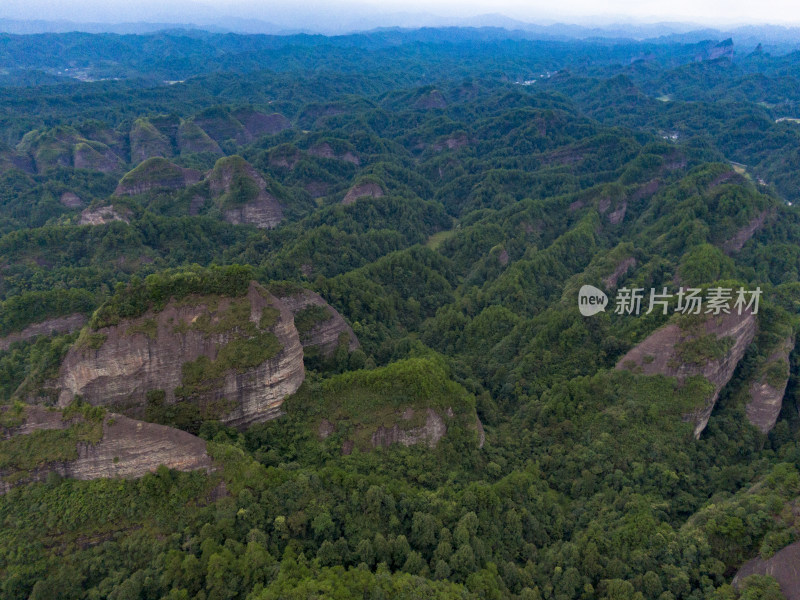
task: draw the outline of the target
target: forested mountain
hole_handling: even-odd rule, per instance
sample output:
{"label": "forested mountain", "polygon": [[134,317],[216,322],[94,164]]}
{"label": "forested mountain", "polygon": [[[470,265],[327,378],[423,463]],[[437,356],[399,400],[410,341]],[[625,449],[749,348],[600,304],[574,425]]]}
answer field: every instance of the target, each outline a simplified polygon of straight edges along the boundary
{"label": "forested mountain", "polygon": [[[276,598],[753,599],[800,598],[796,569],[800,547],[800,363],[797,351],[800,301],[800,74],[796,55],[777,56],[722,40],[683,44],[665,40],[535,41],[497,30],[430,29],[341,36],[244,36],[183,32],[132,35],[52,34],[0,37],[0,565],[0,598],[272,599]],[[579,302],[587,287],[607,296],[607,304],[588,317]],[[701,310],[686,310],[689,291],[705,300]],[[640,289],[641,311],[619,301]]]}

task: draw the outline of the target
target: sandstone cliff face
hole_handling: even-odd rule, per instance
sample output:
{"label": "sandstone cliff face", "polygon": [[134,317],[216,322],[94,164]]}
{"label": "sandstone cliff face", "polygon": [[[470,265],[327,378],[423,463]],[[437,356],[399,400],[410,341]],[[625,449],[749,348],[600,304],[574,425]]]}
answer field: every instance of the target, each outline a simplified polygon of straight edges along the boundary
{"label": "sandstone cliff face", "polygon": [[131,162],[137,164],[142,162],[149,158],[158,157],[166,158],[172,156],[172,149],[170,140],[151,123],[149,119],[145,118],[140,118],[135,121],[130,132]]}
{"label": "sandstone cliff face", "polygon": [[343,199],[342,204],[347,205],[354,203],[358,198],[365,197],[379,198],[384,196],[383,189],[377,183],[366,182],[353,185]]}
{"label": "sandstone cliff face", "polygon": [[[15,485],[44,480],[49,472],[55,472],[62,476],[83,480],[111,477],[134,478],[153,472],[161,465],[181,471],[210,470],[212,465],[204,440],[183,431],[160,425],[137,421],[119,414],[107,413],[102,424],[102,438],[97,443],[77,442],[77,458],[73,460],[47,463],[20,477],[10,477],[11,472],[0,472],[0,494],[5,493]],[[7,431],[3,437],[7,438],[31,434],[36,431],[67,428],[73,423],[62,420],[62,412],[33,406],[25,408],[26,418],[22,424]]]}
{"label": "sandstone cliff face", "polygon": [[751,239],[755,232],[762,228],[766,221],[775,214],[765,210],[751,220],[747,225],[743,227],[730,239],[725,242],[722,246],[723,251],[727,254],[732,254],[741,250],[747,241]]}
{"label": "sandstone cliff face", "polygon": [[[59,405],[66,406],[78,395],[91,404],[117,407],[134,416],[143,416],[149,392],[160,390],[168,404],[184,397],[229,425],[242,426],[276,417],[285,397],[297,390],[304,379],[303,352],[290,309],[257,285],[252,283],[246,296],[239,299],[202,297],[169,302],[162,311],[92,332],[95,342],[88,345],[80,340],[68,353],[60,369],[57,386],[60,390]],[[187,365],[210,365],[220,357],[220,352],[226,345],[244,336],[240,329],[224,330],[221,325],[236,310],[246,311],[253,329],[267,311],[277,311],[275,322],[269,328],[281,346],[276,355],[251,368],[230,368],[216,375],[212,381],[188,382],[186,373]]]}
{"label": "sandstone cliff face", "polygon": [[[425,423],[422,427],[403,429],[396,423],[390,428],[381,426],[371,435],[371,444],[376,448],[380,446],[387,447],[397,443],[407,446],[424,443],[433,449],[447,432],[447,427],[443,418],[433,410],[428,408]],[[402,416],[406,419],[413,418],[413,410],[408,408]]]}
{"label": "sandstone cliff face", "polygon": [[304,309],[315,306],[322,307],[330,317],[316,323],[310,330],[301,332],[300,339],[304,349],[315,348],[324,356],[329,358],[334,354],[340,342],[340,336],[345,333],[348,337],[348,350],[351,352],[357,349],[360,345],[354,332],[341,315],[320,296],[314,292],[307,290],[295,294],[281,297],[280,299],[295,316]]}
{"label": "sandstone cliff face", "polygon": [[764,372],[758,380],[752,382],[749,387],[750,399],[746,407],[746,413],[748,420],[764,434],[768,433],[775,425],[781,410],[783,397],[787,386],[790,372],[789,355],[794,345],[794,338],[790,337],[785,340],[778,349],[769,356],[767,366],[768,371],[774,369],[776,377],[772,379],[768,378]]}
{"label": "sandstone cliff face", "polygon": [[[656,331],[622,357],[615,367],[619,369],[632,369],[647,375],[658,374],[675,377],[681,382],[692,375],[701,375],[714,385],[713,394],[704,405],[685,417],[695,423],[694,434],[697,439],[706,426],[721,389],[728,383],[735,369],[755,335],[757,325],[755,316],[745,310],[741,316],[733,310],[731,314],[707,317],[699,328],[684,332],[676,323],[670,323]],[[681,356],[681,345],[696,339],[701,335],[712,335],[719,341],[730,338],[731,342],[729,347],[719,358],[709,358],[700,364],[684,361]]]}
{"label": "sandstone cliff face", "polygon": [[743,565],[736,575],[733,581],[733,586],[738,588],[746,577],[753,575],[768,575],[773,577],[778,581],[782,593],[786,600],[800,600],[800,542],[796,542],[783,549],[767,560],[756,558]]}
{"label": "sandstone cliff face", "polygon": [[[252,224],[260,228],[272,228],[278,225],[283,217],[281,205],[268,191],[265,179],[246,161],[238,156],[221,158],[207,178],[211,194],[221,200],[225,220],[234,224]],[[245,198],[234,197],[242,192]]]}
{"label": "sandstone cliff face", "polygon": [[8,350],[11,344],[20,341],[25,341],[43,335],[49,336],[58,333],[70,333],[78,330],[85,325],[87,321],[87,316],[77,313],[70,315],[50,319],[37,323],[31,324],[21,331],[12,333],[4,337],[0,338],[0,351],[4,351]]}
{"label": "sandstone cliff face", "polygon": [[202,177],[201,173],[193,169],[179,167],[163,158],[151,158],[146,160],[123,177],[115,190],[114,195],[135,195],[158,189],[172,190],[179,189],[198,182]]}

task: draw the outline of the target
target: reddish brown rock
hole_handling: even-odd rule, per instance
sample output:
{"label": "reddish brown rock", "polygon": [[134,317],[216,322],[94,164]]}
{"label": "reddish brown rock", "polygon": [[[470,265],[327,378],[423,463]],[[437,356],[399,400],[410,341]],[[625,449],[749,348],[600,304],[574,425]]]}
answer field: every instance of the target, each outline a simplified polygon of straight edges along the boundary
{"label": "reddish brown rock", "polygon": [[341,315],[320,296],[314,292],[308,290],[304,290],[295,294],[280,297],[281,302],[295,315],[303,309],[312,306],[322,306],[331,317],[316,324],[301,336],[301,342],[304,348],[316,347],[325,357],[331,357],[337,349],[342,334],[348,335],[348,350],[352,352],[359,347],[359,342],[354,332]]}
{"label": "reddish brown rock", "polygon": [[770,216],[774,214],[769,211],[765,210],[755,217],[745,226],[738,230],[732,238],[723,243],[722,248],[726,254],[732,254],[741,250],[747,241],[751,239],[755,232],[761,228]]}
{"label": "reddish brown rock", "polygon": [[744,564],[733,579],[733,586],[739,588],[745,578],[751,575],[768,575],[773,577],[777,580],[783,595],[787,600],[800,600],[800,542],[796,542],[781,550],[769,559],[756,558]]}
{"label": "reddish brown rock", "polygon": [[[57,385],[60,390],[59,405],[66,406],[78,395],[91,404],[122,407],[132,416],[143,416],[149,391],[162,390],[167,404],[177,400],[176,389],[183,385],[183,366],[205,356],[210,362],[216,359],[221,348],[239,335],[236,331],[203,330],[191,326],[197,321],[209,319],[212,324],[223,318],[235,299],[199,297],[193,301],[169,302],[163,310],[93,332],[100,342],[88,345],[80,340],[69,351],[60,368]],[[278,354],[255,367],[242,370],[230,369],[211,385],[193,390],[188,399],[206,412],[212,411],[224,422],[238,427],[278,417],[283,399],[296,391],[304,379],[303,352],[290,309],[256,284],[252,284],[244,300],[250,305],[250,322],[258,324],[267,307],[278,308],[279,316],[271,330],[282,346]]]}
{"label": "reddish brown rock", "polygon": [[[122,478],[137,478],[154,471],[162,465],[180,471],[211,470],[212,462],[206,451],[205,441],[189,433],[168,427],[134,420],[119,414],[107,413],[102,423],[102,437],[98,443],[77,442],[77,459],[45,464],[21,478],[5,479],[13,473],[0,473],[0,494],[6,492],[15,485],[44,480],[49,473],[54,472],[62,476],[82,480],[117,477]],[[25,420],[22,425],[6,431],[5,437],[28,435],[39,430],[68,428],[74,421],[64,421],[61,411],[32,406],[25,407]]]}
{"label": "reddish brown rock", "polygon": [[380,446],[387,447],[393,444],[398,443],[407,446],[424,443],[433,449],[446,433],[447,427],[443,418],[433,410],[428,408],[425,425],[416,428],[406,429],[401,429],[399,425],[395,424],[390,428],[381,426],[372,434],[371,439],[372,446],[376,448]]}
{"label": "reddish brown rock", "polygon": [[749,388],[750,400],[746,407],[746,414],[749,421],[766,435],[775,425],[781,410],[783,397],[787,386],[790,372],[789,355],[794,346],[794,338],[788,337],[768,359],[767,368],[774,367],[782,373],[779,382],[769,381],[764,374],[757,380],[751,383]]}
{"label": "reddish brown rock", "polygon": [[344,198],[341,204],[348,205],[353,203],[358,199],[364,197],[380,198],[385,195],[382,188],[379,184],[370,182],[362,182],[351,187]]}
{"label": "reddish brown rock", "polygon": [[59,201],[64,207],[69,208],[79,208],[83,206],[83,202],[80,197],[75,194],[71,192],[64,192],[60,197]]}
{"label": "reddish brown rock", "polygon": [[11,344],[16,342],[29,340],[42,335],[50,336],[59,333],[70,333],[78,330],[86,324],[87,318],[84,314],[76,314],[50,319],[37,323],[31,324],[21,331],[12,333],[0,339],[0,351],[4,351],[8,350]]}
{"label": "reddish brown rock", "polygon": [[[697,439],[706,426],[721,389],[728,383],[735,369],[755,335],[757,325],[755,316],[746,310],[739,316],[734,309],[731,314],[715,316],[708,315],[702,325],[689,331],[684,331],[675,323],[670,323],[657,330],[623,356],[616,365],[616,369],[631,369],[646,375],[662,375],[675,377],[681,382],[692,375],[701,375],[714,385],[714,390],[703,406],[699,406],[693,413],[684,416],[695,423],[694,434]],[[728,337],[732,338],[733,344],[721,358],[709,360],[703,364],[686,363],[681,361],[679,354],[679,344],[696,338],[700,334],[713,334],[718,340]]]}

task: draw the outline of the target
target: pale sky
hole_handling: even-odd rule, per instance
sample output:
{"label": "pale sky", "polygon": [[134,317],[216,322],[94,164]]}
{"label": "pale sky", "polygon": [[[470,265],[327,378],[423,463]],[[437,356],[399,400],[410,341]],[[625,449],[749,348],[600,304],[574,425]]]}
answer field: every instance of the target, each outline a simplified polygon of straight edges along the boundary
{"label": "pale sky", "polygon": [[225,18],[254,19],[290,28],[327,29],[348,28],[367,29],[382,25],[437,25],[485,14],[500,14],[526,22],[545,24],[557,21],[586,25],[625,22],[648,22],[677,21],[720,26],[769,23],[783,25],[800,25],[800,2],[781,0],[611,0],[600,2],[588,0],[429,0],[336,1],[332,0],[14,0],[1,0],[0,5],[0,18],[55,20],[110,23],[139,21],[208,24]]}

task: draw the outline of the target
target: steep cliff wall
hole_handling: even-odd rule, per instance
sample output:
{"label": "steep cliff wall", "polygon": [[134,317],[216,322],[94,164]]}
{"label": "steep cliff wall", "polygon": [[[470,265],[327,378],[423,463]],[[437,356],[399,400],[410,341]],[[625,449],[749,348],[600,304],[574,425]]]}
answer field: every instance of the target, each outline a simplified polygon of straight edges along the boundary
{"label": "steep cliff wall", "polygon": [[70,333],[78,330],[86,324],[88,318],[84,315],[79,313],[45,320],[39,323],[32,324],[20,331],[12,333],[4,337],[0,338],[0,351],[4,351],[8,350],[11,344],[20,341],[25,341],[41,335],[52,335],[58,333]]}
{"label": "steep cliff wall", "polygon": [[768,358],[767,363],[756,380],[751,382],[749,388],[750,400],[746,407],[746,414],[749,421],[765,434],[769,432],[774,427],[780,413],[784,394],[788,383],[790,372],[789,355],[794,345],[794,338],[789,336]]}
{"label": "steep cliff wall", "polygon": [[[80,415],[73,416],[61,411],[28,405],[24,410],[21,424],[0,429],[0,493],[4,493],[16,485],[45,479],[52,471],[62,476],[85,480],[107,477],[136,478],[154,471],[161,465],[181,471],[211,470],[211,460],[206,451],[205,441],[186,432],[160,425],[133,420],[120,414],[106,413],[93,423]],[[33,457],[24,450],[41,444],[46,436],[49,448],[39,456]],[[75,433],[80,426],[83,434]]]}
{"label": "steep cliff wall", "polygon": [[291,311],[295,317],[295,323],[299,333],[301,342],[306,353],[317,351],[325,357],[330,358],[339,346],[343,334],[347,336],[347,348],[351,352],[359,348],[359,342],[354,332],[341,315],[320,296],[314,292],[307,290],[302,290],[295,293],[280,295],[280,299]]}
{"label": "steep cliff wall", "polygon": [[722,314],[718,316],[697,315],[698,322],[684,328],[673,322],[657,330],[628,352],[616,365],[616,369],[628,369],[648,375],[658,374],[675,377],[682,381],[693,375],[701,375],[714,385],[714,391],[704,404],[685,417],[695,423],[694,436],[699,437],[707,424],[721,390],[729,381],[735,369],[756,334],[756,317],[746,310],[741,316],[733,310],[731,314]]}
{"label": "steep cliff wall", "polygon": [[242,298],[196,296],[169,302],[163,310],[94,331],[85,329],[61,365],[57,385],[60,390],[59,406],[67,406],[78,395],[91,404],[115,407],[133,416],[143,416],[147,403],[155,398],[171,403],[181,400],[197,404],[202,416],[241,426],[275,417],[284,398],[298,389],[304,378],[303,353],[291,310],[254,282]]}

